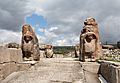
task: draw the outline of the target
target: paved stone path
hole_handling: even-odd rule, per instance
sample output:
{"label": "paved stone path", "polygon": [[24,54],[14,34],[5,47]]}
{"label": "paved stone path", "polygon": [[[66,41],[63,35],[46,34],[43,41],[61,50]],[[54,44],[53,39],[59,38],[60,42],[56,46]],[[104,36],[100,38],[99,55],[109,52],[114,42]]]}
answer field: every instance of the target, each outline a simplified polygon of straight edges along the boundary
{"label": "paved stone path", "polygon": [[86,79],[84,71],[82,68],[82,64],[78,61],[76,61],[72,58],[52,58],[50,59],[41,59],[41,61],[30,68],[29,70],[25,71],[16,72],[7,77],[2,83],[100,83],[101,82],[93,81],[95,80],[88,78],[90,77],[89,75],[91,74],[88,75],[88,72],[87,75],[89,76],[86,77],[90,80],[93,80],[88,82],[86,80]]}

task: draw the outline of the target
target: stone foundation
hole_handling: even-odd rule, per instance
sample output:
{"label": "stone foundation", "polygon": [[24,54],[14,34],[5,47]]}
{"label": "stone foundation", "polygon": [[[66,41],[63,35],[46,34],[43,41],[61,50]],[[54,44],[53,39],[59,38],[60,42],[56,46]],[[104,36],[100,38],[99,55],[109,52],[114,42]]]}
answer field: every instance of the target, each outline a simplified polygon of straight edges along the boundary
{"label": "stone foundation", "polygon": [[0,47],[0,63],[10,62],[14,61],[15,62],[22,62],[22,53],[21,49],[10,48]]}
{"label": "stone foundation", "polygon": [[101,62],[100,60],[101,65],[100,66],[99,70],[99,74],[101,74],[105,80],[109,83],[120,83],[120,63],[118,62],[104,61]]}
{"label": "stone foundation", "polygon": [[9,75],[14,72],[25,70],[29,69],[30,68],[32,64],[30,62],[28,63],[23,62],[22,58],[22,54],[21,49],[13,49],[15,48],[9,49],[4,47],[0,47],[0,80],[3,80],[4,79]]}

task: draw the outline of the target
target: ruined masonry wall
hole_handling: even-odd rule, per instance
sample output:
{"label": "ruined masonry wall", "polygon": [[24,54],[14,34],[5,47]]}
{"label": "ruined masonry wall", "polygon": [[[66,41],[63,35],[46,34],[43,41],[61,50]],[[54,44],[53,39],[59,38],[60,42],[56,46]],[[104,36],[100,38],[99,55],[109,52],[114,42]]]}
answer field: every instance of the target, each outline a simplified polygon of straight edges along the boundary
{"label": "ruined masonry wall", "polygon": [[14,72],[15,72],[28,69],[30,68],[31,64],[26,64],[22,63],[22,53],[21,49],[15,49],[13,48],[11,49],[0,46],[0,81],[4,79],[9,75]]}
{"label": "ruined masonry wall", "polygon": [[104,61],[102,61],[99,69],[99,74],[101,74],[108,83],[120,83],[120,63],[118,62]]}

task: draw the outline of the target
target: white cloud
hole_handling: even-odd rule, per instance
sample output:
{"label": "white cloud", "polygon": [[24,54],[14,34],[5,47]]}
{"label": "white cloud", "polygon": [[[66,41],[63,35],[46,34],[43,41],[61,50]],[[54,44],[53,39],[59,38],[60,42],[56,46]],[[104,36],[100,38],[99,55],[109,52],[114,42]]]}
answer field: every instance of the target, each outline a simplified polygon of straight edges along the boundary
{"label": "white cloud", "polygon": [[[111,0],[102,0],[98,1],[94,0],[85,0],[87,1],[79,0],[51,0],[51,3],[49,0],[45,0],[44,2],[39,3],[39,5],[33,6],[32,7],[36,10],[34,11],[38,13],[37,14],[44,16],[46,19],[47,17],[48,26],[49,28],[53,26],[58,28],[54,30],[53,29],[52,34],[55,34],[57,36],[56,41],[61,40],[67,39],[66,40],[66,41],[70,41],[70,39],[73,43],[74,41],[75,40],[71,40],[70,35],[73,34],[74,34],[74,38],[78,37],[76,42],[80,41],[79,40],[79,35],[81,30],[84,25],[83,24],[84,20],[88,17],[91,16],[95,17],[95,18],[98,23],[101,36],[101,38],[102,42],[109,41],[111,43],[116,43],[119,39],[119,27],[120,27],[119,23],[120,11],[119,12],[120,5],[120,1],[118,0],[115,1]],[[109,31],[106,32],[105,30],[108,25],[110,26],[108,27]],[[37,1],[38,0],[32,2],[38,3]],[[51,42],[53,40],[55,40],[51,38]],[[112,3],[113,4],[108,4],[108,3]],[[65,36],[61,38],[61,36]],[[40,11],[38,10],[39,8],[40,10]]]}
{"label": "white cloud", "polygon": [[0,29],[2,29],[14,31],[19,31],[20,30],[20,26],[25,22],[25,17],[29,14],[30,14],[32,10],[29,10],[26,5],[27,5],[27,0],[14,0],[16,1],[10,0],[1,0],[0,3]]}
{"label": "white cloud", "polygon": [[[120,28],[120,10],[119,12],[120,5],[120,1],[118,0],[112,1],[114,0],[84,0],[86,1],[82,0],[15,0],[13,4],[13,0],[3,0],[5,1],[0,1],[0,29],[9,30],[8,32],[8,33],[0,33],[0,35],[4,35],[7,36],[10,32],[9,31],[13,31],[17,33],[20,29],[19,26],[24,23],[25,17],[33,13],[35,13],[42,16],[47,19],[47,28],[43,30],[39,28],[40,32],[44,32],[44,36],[40,36],[39,34],[40,40],[40,42],[50,43],[56,45],[60,45],[61,42],[64,42],[63,45],[72,45],[79,42],[79,35],[82,28],[84,26],[83,23],[87,16],[94,16],[98,23],[102,42],[108,41],[112,43],[116,43],[119,39],[120,35],[119,30],[120,32],[119,26]],[[113,4],[108,4],[108,3],[112,3]],[[4,39],[4,40],[6,39],[2,38],[0,39]]]}
{"label": "white cloud", "polygon": [[53,31],[58,29],[58,27],[52,27],[48,30],[51,31]]}
{"label": "white cloud", "polygon": [[47,39],[52,38],[57,36],[54,32],[50,32],[50,31],[45,29],[45,37],[49,38]]}
{"label": "white cloud", "polygon": [[63,39],[65,40],[57,40],[56,43],[58,46],[63,46],[67,44],[67,40]]}
{"label": "white cloud", "polygon": [[22,37],[20,32],[16,32],[5,30],[0,29],[0,43],[4,44],[12,42],[15,42],[20,44],[21,42],[21,37]]}

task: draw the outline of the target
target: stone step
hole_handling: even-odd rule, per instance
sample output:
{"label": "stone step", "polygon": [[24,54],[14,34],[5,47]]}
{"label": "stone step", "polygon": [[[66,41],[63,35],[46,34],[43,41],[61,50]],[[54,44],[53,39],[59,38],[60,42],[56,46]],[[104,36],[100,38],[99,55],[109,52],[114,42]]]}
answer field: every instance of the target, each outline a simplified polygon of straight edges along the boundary
{"label": "stone step", "polygon": [[[87,81],[84,79],[86,79],[85,75],[87,75],[89,76],[86,77],[89,77],[93,75],[89,75],[88,74],[90,73],[84,73],[82,65],[84,66],[85,64],[78,62],[80,61],[75,61],[75,59],[71,58],[52,58],[48,59],[41,59],[41,61],[40,61],[36,64],[32,66],[29,70],[21,72],[18,73],[20,74],[13,76],[14,75],[10,76],[9,77],[8,75],[9,79],[9,81],[5,82],[1,82],[4,83],[89,83],[87,79]],[[90,82],[95,83],[100,83],[98,82],[94,82],[94,80]],[[11,77],[14,77],[12,78],[11,79],[11,81],[10,78]],[[8,78],[5,78],[7,79],[8,79]],[[97,79],[96,77],[95,79]]]}

